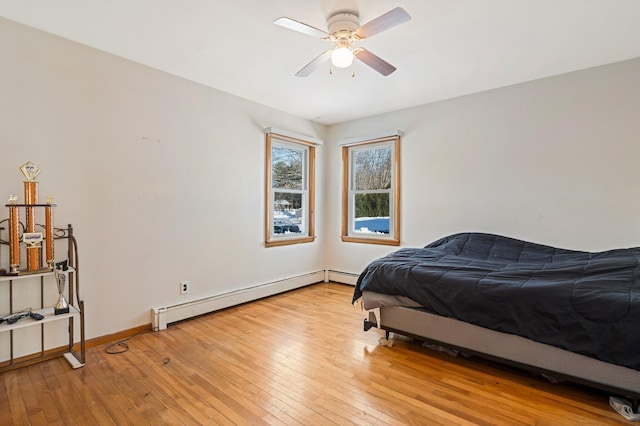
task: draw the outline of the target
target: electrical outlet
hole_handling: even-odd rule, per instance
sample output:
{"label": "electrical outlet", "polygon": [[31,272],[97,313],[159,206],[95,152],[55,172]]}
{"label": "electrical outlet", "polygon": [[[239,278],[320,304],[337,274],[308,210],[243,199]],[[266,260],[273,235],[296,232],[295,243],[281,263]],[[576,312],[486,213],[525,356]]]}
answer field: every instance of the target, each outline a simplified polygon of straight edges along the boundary
{"label": "electrical outlet", "polygon": [[188,281],[184,281],[180,282],[180,294],[187,294],[189,291],[190,286],[190,282]]}

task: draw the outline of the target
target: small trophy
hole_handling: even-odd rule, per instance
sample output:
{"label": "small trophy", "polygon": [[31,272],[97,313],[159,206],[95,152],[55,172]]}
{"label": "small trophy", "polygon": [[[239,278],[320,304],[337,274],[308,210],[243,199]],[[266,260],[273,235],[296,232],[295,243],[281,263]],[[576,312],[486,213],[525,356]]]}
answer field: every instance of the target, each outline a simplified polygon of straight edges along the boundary
{"label": "small trophy", "polygon": [[67,313],[69,313],[69,306],[65,299],[63,294],[65,289],[66,279],[66,274],[60,269],[54,269],[55,277],[56,279],[59,296],[58,302],[54,308],[54,314],[57,315]]}

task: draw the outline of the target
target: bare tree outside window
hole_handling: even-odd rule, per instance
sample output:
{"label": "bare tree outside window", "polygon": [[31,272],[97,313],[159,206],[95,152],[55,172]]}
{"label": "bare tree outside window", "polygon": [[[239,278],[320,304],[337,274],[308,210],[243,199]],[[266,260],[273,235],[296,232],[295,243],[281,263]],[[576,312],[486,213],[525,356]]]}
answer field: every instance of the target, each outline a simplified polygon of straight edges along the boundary
{"label": "bare tree outside window", "polygon": [[302,190],[303,181],[303,153],[299,150],[289,148],[275,145],[272,150],[272,177],[273,181],[272,186],[274,188]]}
{"label": "bare tree outside window", "polygon": [[354,189],[359,190],[366,190],[387,189],[391,188],[392,155],[392,150],[390,146],[386,146],[353,152],[354,159],[353,163],[354,173]]}

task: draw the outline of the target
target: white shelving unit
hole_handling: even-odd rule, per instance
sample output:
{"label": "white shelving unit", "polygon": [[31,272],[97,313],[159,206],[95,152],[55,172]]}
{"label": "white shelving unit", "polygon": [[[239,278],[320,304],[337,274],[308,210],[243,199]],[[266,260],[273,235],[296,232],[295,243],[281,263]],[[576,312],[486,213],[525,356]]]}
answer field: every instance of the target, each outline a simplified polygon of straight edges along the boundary
{"label": "white shelving unit", "polygon": [[[0,334],[9,333],[10,349],[10,356],[8,360],[0,362],[0,373],[8,370],[61,356],[65,358],[74,369],[81,367],[85,364],[84,309],[84,304],[79,295],[77,244],[73,232],[72,225],[62,230],[64,234],[55,239],[68,239],[69,248],[68,252],[70,268],[65,273],[67,277],[66,299],[69,304],[69,313],[55,315],[53,306],[36,309],[32,307],[32,311],[41,314],[44,318],[39,320],[29,317],[23,318],[12,324],[5,322],[0,323]],[[13,307],[13,300],[20,289],[20,284],[15,281],[40,279],[40,304],[44,306],[44,286],[56,286],[54,272],[48,271],[39,273],[22,273],[18,275],[6,275],[0,276],[0,300],[7,295],[11,312],[0,313],[0,315],[7,316],[20,311],[23,307]],[[20,358],[14,358],[14,331],[40,325],[41,343],[40,351]],[[45,348],[45,324],[60,321],[68,321],[69,344],[59,348]],[[75,322],[80,324],[80,340],[76,343],[74,328]]]}

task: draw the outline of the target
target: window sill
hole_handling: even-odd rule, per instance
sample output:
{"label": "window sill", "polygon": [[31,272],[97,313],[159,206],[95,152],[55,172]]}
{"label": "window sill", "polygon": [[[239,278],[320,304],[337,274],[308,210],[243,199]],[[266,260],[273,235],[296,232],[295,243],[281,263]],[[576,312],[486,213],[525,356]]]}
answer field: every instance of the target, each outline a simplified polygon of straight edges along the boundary
{"label": "window sill", "polygon": [[309,243],[315,241],[315,236],[310,237],[297,238],[278,240],[271,240],[265,241],[265,247],[271,247],[289,245],[304,243]]}
{"label": "window sill", "polygon": [[394,239],[387,239],[365,238],[359,237],[341,236],[342,241],[345,242],[359,243],[370,244],[387,245],[392,246],[399,246],[401,241]]}

